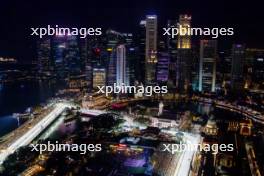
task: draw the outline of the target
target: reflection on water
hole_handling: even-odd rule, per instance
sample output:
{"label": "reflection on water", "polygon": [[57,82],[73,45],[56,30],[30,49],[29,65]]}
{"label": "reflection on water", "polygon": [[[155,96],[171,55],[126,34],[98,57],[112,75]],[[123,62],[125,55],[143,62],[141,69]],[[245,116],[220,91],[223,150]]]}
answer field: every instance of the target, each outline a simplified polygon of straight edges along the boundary
{"label": "reflection on water", "polygon": [[56,91],[58,86],[52,81],[26,81],[22,82],[18,82],[7,84],[0,84],[0,136],[2,136],[13,130],[17,127],[17,123],[16,119],[11,115],[14,113],[20,113],[25,111],[29,107],[35,106],[45,102],[46,100],[54,95]]}
{"label": "reflection on water", "polygon": [[4,116],[0,118],[0,136],[2,136],[15,129],[18,127],[17,119],[12,116]]}

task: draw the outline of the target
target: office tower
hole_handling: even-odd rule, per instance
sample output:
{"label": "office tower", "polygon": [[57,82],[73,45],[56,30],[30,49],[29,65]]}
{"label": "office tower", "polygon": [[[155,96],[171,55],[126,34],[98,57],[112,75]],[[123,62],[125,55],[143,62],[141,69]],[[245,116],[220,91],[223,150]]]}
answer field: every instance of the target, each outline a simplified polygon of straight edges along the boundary
{"label": "office tower", "polygon": [[93,71],[92,64],[92,56],[90,54],[90,49],[92,45],[92,39],[90,38],[80,39],[80,53],[81,59],[83,63],[83,67],[85,79],[87,82],[87,92],[90,93],[92,92]]}
{"label": "office tower", "polygon": [[146,47],[146,20],[141,20],[140,22],[138,34],[136,40],[137,40],[138,52],[138,62],[136,64],[136,72],[135,70],[136,77],[139,82],[145,82],[145,73],[146,65],[145,61]]}
{"label": "office tower", "polygon": [[37,45],[37,49],[38,65],[38,71],[41,76],[50,76],[51,74],[52,67],[51,52],[51,40],[49,39],[43,39],[39,41],[38,41]]}
{"label": "office tower", "polygon": [[124,37],[122,34],[122,33],[110,29],[108,30],[107,30],[105,35],[106,49],[107,54],[106,55],[106,61],[104,67],[107,68],[107,85],[109,86],[113,86],[116,81],[116,72],[117,66],[116,68],[117,60],[117,47],[120,43],[124,43],[125,41]]}
{"label": "office tower", "polygon": [[53,44],[52,48],[54,64],[54,69],[56,77],[58,80],[62,80],[66,79],[67,74],[66,73],[65,64],[66,60],[65,62],[66,43],[66,37],[62,35],[55,35],[53,39]]}
{"label": "office tower", "polygon": [[55,35],[53,39],[53,50],[54,68],[56,75],[56,77],[60,80],[65,80],[73,76],[79,76],[81,75],[83,70],[81,69],[83,68],[81,59],[80,54],[80,50],[76,36],[66,35]]}
{"label": "office tower", "polygon": [[106,80],[106,70],[103,68],[93,68],[93,87],[94,89],[98,89],[98,86],[105,86]]}
{"label": "office tower", "polygon": [[114,49],[111,49],[111,53],[109,50],[110,54],[109,52],[110,56],[107,70],[107,85],[110,86],[114,86],[114,83],[116,83],[116,61],[117,57],[116,48],[112,48]]}
{"label": "office tower", "polygon": [[193,45],[192,51],[192,55],[191,72],[191,84],[192,90],[199,91],[199,68],[200,62],[199,64],[200,60],[199,49],[195,48],[195,45]]}
{"label": "office tower", "polygon": [[[178,35],[177,48],[177,54],[176,75],[176,86],[180,92],[187,91],[191,85],[191,80],[192,58],[191,40],[191,36],[187,33],[183,33]],[[178,28],[186,29],[186,30],[191,27],[191,16],[185,15],[180,15],[179,18]]]}
{"label": "office tower", "polygon": [[200,58],[199,77],[199,91],[211,92],[215,92],[216,76],[216,67],[217,47],[217,41],[215,40],[201,40],[200,43]]}
{"label": "office tower", "polygon": [[231,61],[230,50],[223,50],[219,52],[218,53],[218,58],[216,70],[216,89],[219,88],[223,90],[225,90],[227,87],[227,85],[230,85],[231,75],[230,73],[231,69]]}
{"label": "office tower", "polygon": [[146,18],[146,40],[145,59],[145,82],[148,84],[153,83],[155,80],[156,69],[157,57],[157,16],[155,15],[147,15]]}
{"label": "office tower", "polygon": [[126,57],[127,64],[126,65],[127,69],[127,73],[129,82],[130,85],[134,85],[135,81],[139,80],[136,77],[137,66],[139,66],[139,64],[138,49],[132,45],[133,46],[127,46]]}
{"label": "office tower", "polygon": [[159,54],[158,52],[158,56],[157,71],[157,82],[162,83],[167,82],[168,80],[169,64],[169,54],[164,52],[160,52]]}
{"label": "office tower", "polygon": [[252,48],[247,48],[245,52],[245,65],[244,67],[247,74],[247,83],[249,83],[247,86],[251,86],[249,84],[254,88],[252,89],[258,89],[263,85],[262,83],[264,79],[264,49]]}
{"label": "office tower", "polygon": [[138,54],[138,49],[135,45],[134,38],[132,37],[134,37],[132,33],[122,33],[122,34],[126,49],[126,73],[130,84],[133,85],[136,80],[136,67],[139,66],[139,58],[137,54]]}
{"label": "office tower", "polygon": [[[176,86],[176,70],[177,52],[177,39],[176,37],[172,38],[171,35],[167,35],[167,50],[169,54],[170,59],[169,62],[169,74],[168,78],[170,82],[171,82],[173,86]],[[175,20],[168,20],[167,25],[168,28],[176,28],[177,26],[177,21]]]}
{"label": "office tower", "polygon": [[232,56],[231,73],[231,88],[235,90],[242,90],[244,85],[243,84],[244,81],[243,76],[243,69],[245,57],[245,46],[240,44],[233,44],[232,49]]}
{"label": "office tower", "polygon": [[66,42],[65,59],[64,65],[66,73],[67,71],[68,78],[81,75],[82,73],[82,64],[81,60],[79,47],[78,43],[77,38],[76,36],[68,35],[64,37],[66,37]]}
{"label": "office tower", "polygon": [[[186,33],[183,32],[178,35],[178,48],[181,49],[190,49],[191,47],[191,36],[188,32]],[[179,28],[179,32],[181,28],[187,31],[187,30],[191,28],[191,16],[189,16],[185,14],[184,15],[180,15],[179,17],[178,30]]]}
{"label": "office tower", "polygon": [[129,82],[127,73],[126,56],[126,50],[125,45],[121,44],[123,45],[119,45],[116,50],[116,58],[117,56],[116,63],[116,82],[117,86],[128,85],[129,85]]}
{"label": "office tower", "polygon": [[94,64],[95,56],[94,51],[94,47],[97,46],[97,38],[93,36],[88,36],[85,40],[84,44],[83,44],[85,48],[85,45],[87,45],[86,48],[88,49],[85,49],[87,53],[87,57],[85,65],[85,73],[86,79],[88,83],[87,91],[90,92],[92,92],[93,84],[93,67],[96,67],[97,64]]}

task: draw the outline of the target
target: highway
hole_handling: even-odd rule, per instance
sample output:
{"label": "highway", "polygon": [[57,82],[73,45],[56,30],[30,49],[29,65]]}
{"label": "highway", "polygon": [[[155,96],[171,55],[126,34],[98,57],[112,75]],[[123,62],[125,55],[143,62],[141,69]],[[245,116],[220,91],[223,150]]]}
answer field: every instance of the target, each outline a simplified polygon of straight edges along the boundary
{"label": "highway", "polygon": [[21,147],[29,144],[48,126],[66,109],[64,108],[71,107],[70,105],[63,103],[58,103],[54,105],[55,107],[49,114],[39,121],[36,125],[31,128],[24,134],[12,143],[5,149],[0,151],[0,164],[2,164],[7,157],[11,154],[15,152],[17,149]]}

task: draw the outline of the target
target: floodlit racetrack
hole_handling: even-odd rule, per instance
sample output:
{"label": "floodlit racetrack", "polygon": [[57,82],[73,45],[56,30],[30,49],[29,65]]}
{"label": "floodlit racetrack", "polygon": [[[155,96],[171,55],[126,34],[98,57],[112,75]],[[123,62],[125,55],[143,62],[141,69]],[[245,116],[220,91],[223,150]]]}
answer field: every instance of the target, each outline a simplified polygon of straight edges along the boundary
{"label": "floodlit racetrack", "polygon": [[[189,174],[191,164],[192,160],[193,157],[196,152],[196,150],[191,151],[189,150],[186,150],[182,151],[180,158],[179,158],[177,166],[175,170],[174,176],[188,176]],[[192,144],[198,144],[200,139],[201,138],[197,135],[193,135],[185,133],[184,132],[184,136],[185,138],[187,143]]]}
{"label": "floodlit racetrack", "polygon": [[4,150],[1,151],[0,156],[0,164],[2,164],[5,159],[11,154],[15,152],[17,149],[21,147],[29,144],[35,138],[49,125],[66,109],[64,108],[71,107],[70,105],[63,103],[58,103],[54,106],[56,107],[46,116],[19,138],[10,145]]}

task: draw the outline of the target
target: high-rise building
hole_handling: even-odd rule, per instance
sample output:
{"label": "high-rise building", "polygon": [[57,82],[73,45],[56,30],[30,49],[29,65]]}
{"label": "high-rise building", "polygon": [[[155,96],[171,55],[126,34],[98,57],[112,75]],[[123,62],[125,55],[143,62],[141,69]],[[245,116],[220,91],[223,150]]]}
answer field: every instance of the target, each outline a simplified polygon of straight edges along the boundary
{"label": "high-rise building", "polygon": [[157,16],[155,15],[147,15],[146,18],[146,40],[145,59],[145,81],[147,84],[151,83],[155,81],[156,72],[157,54]]}
{"label": "high-rise building", "polygon": [[109,86],[113,86],[115,82],[116,84],[117,70],[117,46],[122,43],[125,43],[125,39],[122,33],[112,30],[107,30],[106,33],[106,42],[107,58],[107,62],[106,66],[107,70],[107,85]]}
{"label": "high-rise building", "polygon": [[[85,78],[85,79],[87,82],[87,87],[86,87],[88,92],[91,93],[92,91],[93,72],[92,65],[92,58],[90,54],[89,49],[91,47],[92,43],[90,41],[91,41],[90,37],[89,39],[85,38],[80,41],[80,49],[81,61],[82,59],[84,66],[83,64],[84,69],[83,67]],[[89,41],[89,44],[88,42]]]}
{"label": "high-rise building", "polygon": [[116,52],[116,48],[113,48],[111,51],[108,65],[107,72],[107,85],[109,86],[113,86],[116,81],[116,58],[117,60]]}
{"label": "high-rise building", "polygon": [[51,40],[49,39],[44,39],[39,41],[38,41],[37,45],[37,49],[38,65],[38,70],[39,72],[42,76],[47,75],[47,76],[51,75],[52,66],[51,53]]}
{"label": "high-rise building", "polygon": [[[170,82],[171,82],[173,86],[176,86],[176,70],[177,52],[177,39],[176,37],[172,38],[171,35],[167,35],[167,41],[166,39],[167,45],[167,49],[169,56],[169,69],[168,78]],[[176,28],[177,26],[177,21],[175,20],[168,20],[167,25],[168,28]]]}
{"label": "high-rise building", "polygon": [[200,43],[200,57],[199,76],[199,91],[211,92],[215,92],[216,76],[216,68],[217,48],[217,41],[215,40],[201,40]]}
{"label": "high-rise building", "polygon": [[105,86],[106,80],[106,70],[103,68],[93,68],[93,87],[94,89],[98,89],[98,86]]}
{"label": "high-rise building", "polygon": [[64,37],[66,37],[66,45],[65,56],[64,61],[65,59],[64,66],[66,73],[67,71],[68,78],[72,77],[73,76],[77,76],[81,75],[83,70],[82,69],[82,63],[80,55],[79,45],[78,44],[77,38],[76,36],[68,35]]}
{"label": "high-rise building", "polygon": [[[190,49],[191,47],[191,36],[187,31],[186,33],[182,32],[184,33],[179,33],[178,38],[177,45],[178,43],[178,49]],[[191,28],[191,16],[184,14],[185,15],[180,15],[179,18],[178,29],[182,28],[183,29],[186,31]]]}
{"label": "high-rise building", "polygon": [[71,77],[72,76],[78,76],[82,74],[82,68],[84,68],[82,65],[80,50],[76,36],[66,35],[55,35],[53,39],[53,50],[54,68],[57,78],[62,80],[66,80],[66,79]]}
{"label": "high-rise building", "polygon": [[217,53],[219,58],[217,63],[217,67],[216,78],[217,78],[216,83],[216,88],[218,88],[225,89],[227,85],[230,85],[231,76],[231,61],[230,50],[223,50]]}
{"label": "high-rise building", "polygon": [[128,74],[127,70],[126,57],[126,50],[125,45],[122,44],[117,47],[116,52],[117,59],[116,60],[116,82],[117,86],[121,86],[122,84],[127,85],[129,85]]}
{"label": "high-rise building", "polygon": [[159,54],[158,52],[158,56],[157,71],[157,81],[161,83],[167,82],[168,80],[169,64],[169,54],[164,52],[160,52]]}
{"label": "high-rise building", "polygon": [[[177,55],[176,74],[176,86],[180,92],[185,91],[189,90],[188,89],[191,85],[191,80],[192,74],[191,76],[192,63],[192,59],[191,38],[190,34],[186,33],[181,33],[183,34],[178,34],[177,49]],[[178,28],[181,28],[186,30],[191,27],[191,16],[185,15],[180,15],[179,18]]]}
{"label": "high-rise building", "polygon": [[141,20],[140,23],[139,28],[139,32],[138,30],[136,41],[137,39],[138,50],[137,48],[138,56],[138,62],[135,63],[136,65],[135,75],[138,81],[141,82],[145,82],[145,77],[146,61],[145,57],[146,51],[146,20]]}
{"label": "high-rise building", "polygon": [[244,62],[245,58],[245,46],[240,44],[233,44],[232,49],[232,56],[231,73],[231,88],[235,90],[242,90],[244,86],[243,71]]}
{"label": "high-rise building", "polygon": [[54,68],[55,74],[57,79],[62,80],[64,80],[67,76],[65,66],[66,59],[65,61],[66,45],[66,37],[62,35],[55,35],[53,39],[52,54],[53,52]]}
{"label": "high-rise building", "polygon": [[139,62],[138,49],[135,45],[133,35],[132,33],[123,33],[124,41],[125,41],[126,53],[126,72],[129,82],[130,85],[134,84],[137,79],[136,78],[136,67],[139,66]]}
{"label": "high-rise building", "polygon": [[[258,90],[260,87],[258,86],[263,86],[264,74],[264,49],[252,48],[247,48],[245,52],[245,65],[244,67],[247,75],[247,79],[246,81],[250,83],[253,88],[253,89],[258,87]],[[249,86],[249,84],[245,84],[245,88],[247,86]]]}
{"label": "high-rise building", "polygon": [[139,58],[137,54],[138,54],[138,48],[137,48],[133,46],[127,46],[126,57],[127,64],[126,65],[127,69],[127,73],[130,86],[131,85],[132,85],[138,80],[136,76],[136,73],[137,69],[136,69],[139,64],[138,61],[139,63]]}

